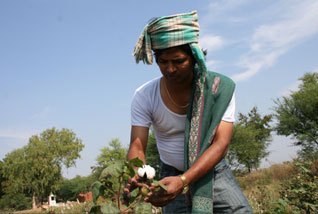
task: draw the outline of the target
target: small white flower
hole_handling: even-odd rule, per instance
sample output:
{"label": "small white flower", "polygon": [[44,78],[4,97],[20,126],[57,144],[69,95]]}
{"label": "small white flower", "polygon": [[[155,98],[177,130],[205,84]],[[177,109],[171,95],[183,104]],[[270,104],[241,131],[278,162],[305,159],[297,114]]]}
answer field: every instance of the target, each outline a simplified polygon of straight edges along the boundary
{"label": "small white flower", "polygon": [[142,177],[146,177],[148,179],[153,179],[155,176],[155,169],[149,165],[143,165],[143,166],[139,168],[137,174],[138,172],[138,176],[144,178]]}

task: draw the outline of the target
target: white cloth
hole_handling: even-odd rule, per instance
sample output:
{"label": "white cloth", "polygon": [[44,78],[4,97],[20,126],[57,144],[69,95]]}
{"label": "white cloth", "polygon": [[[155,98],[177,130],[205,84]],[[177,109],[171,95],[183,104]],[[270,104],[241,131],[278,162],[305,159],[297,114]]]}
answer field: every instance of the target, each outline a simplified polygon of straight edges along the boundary
{"label": "white cloth", "polygon": [[[162,99],[160,92],[160,76],[140,86],[135,92],[131,106],[131,125],[134,126],[149,127],[153,124],[153,128],[161,161],[176,168],[182,172],[184,169],[184,135],[186,114],[182,115],[173,112],[167,108]],[[222,119],[224,121],[231,122],[235,122],[235,98],[233,94],[232,99]]]}

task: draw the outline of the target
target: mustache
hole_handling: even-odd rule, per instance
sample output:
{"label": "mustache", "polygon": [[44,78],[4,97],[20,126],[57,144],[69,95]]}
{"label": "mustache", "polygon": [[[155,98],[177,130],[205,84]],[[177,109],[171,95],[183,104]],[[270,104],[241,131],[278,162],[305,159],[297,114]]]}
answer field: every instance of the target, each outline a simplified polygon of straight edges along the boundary
{"label": "mustache", "polygon": [[166,76],[164,77],[168,79],[172,78],[176,78],[177,76],[177,74],[175,73],[168,73],[163,76]]}

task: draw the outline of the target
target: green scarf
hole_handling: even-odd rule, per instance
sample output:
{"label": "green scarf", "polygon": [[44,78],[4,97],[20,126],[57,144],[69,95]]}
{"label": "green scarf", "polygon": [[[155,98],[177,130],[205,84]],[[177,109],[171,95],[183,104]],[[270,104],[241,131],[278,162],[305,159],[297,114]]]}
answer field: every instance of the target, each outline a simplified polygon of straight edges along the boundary
{"label": "green scarf", "polygon": [[[199,72],[195,76],[195,80],[192,89],[192,93],[190,102],[192,105],[188,110],[185,131],[185,157],[184,162],[185,171],[188,170],[212,143],[218,126],[227,107],[232,97],[234,91],[235,85],[233,81],[227,77],[214,72],[207,72],[203,74]],[[213,169],[203,177],[190,186],[190,195],[192,202],[192,213],[213,213]]]}
{"label": "green scarf", "polygon": [[[212,143],[217,127],[232,97],[235,85],[233,81],[223,75],[212,72],[208,72],[205,61],[205,57],[198,43],[199,29],[198,18],[196,10],[188,13],[179,14],[163,17],[156,19],[147,25],[143,30],[135,47],[133,54],[137,63],[142,60],[145,63],[152,64],[153,60],[152,50],[159,49],[164,49],[181,45],[189,44],[193,55],[196,60],[196,65],[190,103],[191,105],[188,109],[185,131],[185,144],[184,148],[185,152],[185,171],[189,169],[193,164]],[[213,174],[213,170],[190,186],[190,193],[192,201],[192,212],[197,213],[213,213],[213,186],[212,182]]]}

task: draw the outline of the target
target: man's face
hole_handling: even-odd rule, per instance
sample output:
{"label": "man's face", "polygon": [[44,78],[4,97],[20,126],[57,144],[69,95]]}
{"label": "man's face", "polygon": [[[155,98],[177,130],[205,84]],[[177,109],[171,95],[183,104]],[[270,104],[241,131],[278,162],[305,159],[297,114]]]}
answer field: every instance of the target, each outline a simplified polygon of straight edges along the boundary
{"label": "man's face", "polygon": [[175,83],[183,83],[190,80],[191,81],[193,77],[194,63],[192,57],[181,49],[177,47],[173,47],[175,48],[170,48],[166,50],[165,49],[159,57],[158,55],[157,63],[160,69],[162,74],[168,82]]}

